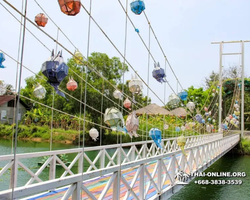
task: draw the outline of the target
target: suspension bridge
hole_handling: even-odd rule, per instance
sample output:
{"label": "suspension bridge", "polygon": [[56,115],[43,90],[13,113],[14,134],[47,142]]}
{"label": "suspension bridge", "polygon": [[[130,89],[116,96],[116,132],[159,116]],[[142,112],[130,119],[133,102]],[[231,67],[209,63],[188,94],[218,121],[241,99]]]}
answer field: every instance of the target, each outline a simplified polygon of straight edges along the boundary
{"label": "suspension bridge", "polygon": [[[14,98],[12,144],[11,153],[7,155],[0,155],[0,182],[4,183],[0,193],[0,199],[26,199],[35,200],[50,199],[97,200],[135,199],[139,200],[168,199],[196,177],[191,174],[204,171],[216,161],[236,146],[244,134],[244,94],[245,90],[244,71],[244,46],[247,41],[212,42],[220,45],[219,77],[215,76],[208,90],[208,95],[204,97],[201,104],[197,99],[200,97],[191,96],[182,86],[176,74],[167,57],[145,10],[145,3],[141,0],[135,0],[130,3],[132,14],[144,16],[149,33],[148,42],[144,39],[129,12],[129,5],[128,0],[124,3],[119,0],[115,1],[125,16],[124,39],[124,51],[122,52],[97,21],[92,13],[92,0],[89,1],[89,8],[78,0],[58,0],[59,9],[64,15],[73,16],[77,15],[81,12],[87,13],[88,31],[86,44],[87,48],[86,59],[81,52],[73,37],[69,36],[44,7],[43,3],[36,0],[32,1],[32,6],[43,12],[34,16],[28,14],[28,0],[23,0],[21,9],[16,5],[7,0],[3,0],[0,4],[4,13],[12,17],[20,24],[20,30],[17,60],[13,54],[1,46],[0,53],[0,67],[4,69],[3,62],[7,65],[9,59],[17,65],[15,90],[3,89],[19,98]],[[40,122],[42,114],[25,119],[28,123],[39,123],[50,128],[50,151],[26,153],[17,153],[18,146],[19,126],[22,122],[19,117],[21,99],[36,106],[37,110],[49,111],[50,123]],[[119,58],[106,59],[102,54],[101,64],[92,60],[94,56],[90,55],[90,40],[92,23],[97,27],[116,52]],[[139,74],[127,55],[127,51],[129,24],[131,25],[148,55],[147,64],[148,68]],[[24,65],[24,58],[25,40],[30,37],[34,38],[51,56],[48,61],[43,62],[40,73],[30,66]],[[75,127],[79,133],[78,140],[78,148],[58,150],[53,150],[53,130],[58,124],[66,127],[70,124],[71,128]],[[223,64],[222,57],[228,55],[240,55],[241,79],[237,77],[229,83],[223,80],[222,70]],[[21,86],[23,70],[31,73],[34,78],[32,92],[21,92]],[[157,83],[163,83],[163,95],[159,94],[150,84],[150,67],[152,60],[154,64],[153,77]],[[164,68],[159,64],[151,47],[153,38],[159,48],[164,60]],[[223,46],[229,43],[237,43],[241,45],[241,52],[223,53]],[[104,133],[116,132],[116,144],[104,145],[102,140]],[[85,147],[87,133],[95,141],[99,138],[99,145]],[[177,84],[175,91],[166,76],[168,66]],[[54,52],[48,44],[40,39],[33,28],[53,43],[56,47]],[[181,107],[185,114],[176,114],[166,109],[166,105],[176,108]],[[66,101],[77,102],[68,107],[80,106],[73,111],[61,107]],[[157,111],[155,106],[150,105],[150,95],[163,105]],[[231,99],[229,109],[223,102],[223,89]],[[70,59],[69,63],[64,63],[62,51],[57,54],[57,48],[62,48]],[[110,78],[110,67],[122,75],[116,77],[120,81]],[[132,79],[126,85],[125,78],[126,70],[133,73]],[[51,29],[45,29],[49,21],[55,28],[57,34],[54,38]],[[55,122],[55,115],[62,115],[69,118],[68,123],[63,117],[60,122]],[[172,93],[166,102],[167,86]],[[177,176],[180,171],[186,174],[185,178]],[[131,141],[126,143],[122,140],[128,136]],[[146,103],[141,100],[145,91]],[[87,112],[92,113],[92,120],[87,116]],[[95,91],[94,95],[90,97],[90,91]],[[142,109],[144,113],[135,113]],[[64,81],[69,75],[69,82]],[[96,105],[95,97],[100,104]],[[66,155],[70,160],[63,159]],[[146,80],[142,74],[147,74]],[[221,108],[225,108],[224,115]],[[31,21],[31,16],[36,18]],[[31,33],[27,37],[26,32]]]}

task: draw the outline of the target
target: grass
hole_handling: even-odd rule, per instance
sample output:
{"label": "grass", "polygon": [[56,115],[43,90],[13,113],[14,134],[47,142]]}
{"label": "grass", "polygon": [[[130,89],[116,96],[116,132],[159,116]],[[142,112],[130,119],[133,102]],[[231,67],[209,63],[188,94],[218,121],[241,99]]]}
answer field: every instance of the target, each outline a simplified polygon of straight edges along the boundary
{"label": "grass", "polygon": [[246,155],[250,155],[250,140],[246,138],[242,138],[240,142],[240,151],[241,153]]}

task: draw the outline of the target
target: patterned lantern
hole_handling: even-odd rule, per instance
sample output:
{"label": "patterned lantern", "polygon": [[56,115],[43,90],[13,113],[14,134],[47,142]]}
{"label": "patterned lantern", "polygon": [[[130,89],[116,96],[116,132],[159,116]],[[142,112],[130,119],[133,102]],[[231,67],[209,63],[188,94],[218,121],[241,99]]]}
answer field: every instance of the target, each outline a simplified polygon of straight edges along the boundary
{"label": "patterned lantern", "polygon": [[205,112],[208,112],[208,108],[206,106],[204,109]]}
{"label": "patterned lantern", "polygon": [[130,109],[131,105],[131,102],[127,97],[123,104],[125,108]]}
{"label": "patterned lantern", "polygon": [[105,124],[109,125],[110,126],[112,130],[117,131],[119,131],[126,132],[123,127],[124,127],[124,120],[121,112],[116,108],[112,107],[113,108],[108,108],[105,110],[104,119]]}
{"label": "patterned lantern", "polygon": [[164,130],[166,130],[170,127],[169,126],[168,124],[164,124]]}
{"label": "patterned lantern", "polygon": [[143,89],[143,85],[141,80],[137,78],[136,74],[134,78],[132,75],[132,78],[130,82],[129,83],[129,90],[133,93],[137,94],[141,93],[142,89]]}
{"label": "patterned lantern", "polygon": [[76,90],[78,86],[76,81],[71,77],[66,85],[66,86],[69,91],[75,91]]}
{"label": "patterned lantern", "polygon": [[180,102],[180,98],[176,95],[174,93],[170,95],[168,99],[169,100],[169,104],[172,106],[176,105]]}
{"label": "patterned lantern", "polygon": [[178,145],[181,149],[183,154],[185,155],[184,147],[185,147],[186,142],[186,138],[182,135],[183,136],[179,136],[177,139],[177,143]]}
{"label": "patterned lantern", "polygon": [[6,67],[1,64],[5,61],[5,55],[2,53],[0,53],[0,68],[4,68]]}
{"label": "patterned lantern", "polygon": [[140,15],[142,12],[143,11],[145,10],[145,4],[143,0],[134,0],[134,1],[130,3],[131,9],[131,11],[137,15]]}
{"label": "patterned lantern", "polygon": [[159,61],[157,65],[155,62],[154,67],[154,69],[152,73],[153,77],[159,82],[161,83],[163,82],[167,82],[165,73],[164,69],[160,68],[160,66]]}
{"label": "patterned lantern", "polygon": [[126,123],[126,127],[127,131],[131,138],[134,136],[136,137],[140,137],[139,136],[136,132],[139,127],[139,120],[136,115],[135,112],[131,113],[127,118]]}
{"label": "patterned lantern", "polygon": [[183,92],[178,93],[178,95],[180,98],[180,99],[184,101],[187,100],[188,94],[186,91],[181,91]]}
{"label": "patterned lantern", "polygon": [[205,112],[205,116],[208,117],[209,116],[209,112]]}
{"label": "patterned lantern", "polygon": [[117,99],[118,99],[122,100],[122,96],[123,96],[120,90],[116,89],[113,93],[114,98]]}
{"label": "patterned lantern", "polygon": [[152,128],[149,132],[149,135],[155,143],[159,148],[163,148],[161,146],[161,131],[160,130],[156,128]]}
{"label": "patterned lantern", "polygon": [[206,131],[210,133],[211,131],[211,126],[209,125],[206,126]]}
{"label": "patterned lantern", "polygon": [[91,128],[89,132],[89,134],[94,141],[97,141],[98,136],[99,138],[99,133],[97,129],[93,128]]}
{"label": "patterned lantern", "polygon": [[62,53],[58,52],[57,56],[54,57],[54,51],[52,51],[52,54],[48,61],[44,62],[41,70],[44,75],[48,78],[48,83],[53,86],[56,91],[56,93],[63,97],[65,97],[65,94],[62,92],[58,90],[59,85],[68,74],[68,66],[64,63],[62,55]]}
{"label": "patterned lantern", "polygon": [[41,99],[45,98],[46,92],[45,88],[43,86],[39,84],[40,85],[37,85],[33,92],[33,94],[36,98]]}
{"label": "patterned lantern", "polygon": [[188,102],[186,106],[187,106],[188,109],[192,112],[195,108],[195,104],[192,102]]}
{"label": "patterned lantern", "polygon": [[58,0],[59,5],[62,12],[67,15],[72,16],[73,16],[77,15],[80,11],[81,5],[81,1],[79,0]]}
{"label": "patterned lantern", "polygon": [[74,59],[75,61],[78,65],[83,64],[83,59],[84,57],[80,51],[76,50],[74,54]]}
{"label": "patterned lantern", "polygon": [[45,27],[46,23],[47,25],[48,19],[43,13],[41,13],[37,15],[36,14],[35,21],[38,26]]}

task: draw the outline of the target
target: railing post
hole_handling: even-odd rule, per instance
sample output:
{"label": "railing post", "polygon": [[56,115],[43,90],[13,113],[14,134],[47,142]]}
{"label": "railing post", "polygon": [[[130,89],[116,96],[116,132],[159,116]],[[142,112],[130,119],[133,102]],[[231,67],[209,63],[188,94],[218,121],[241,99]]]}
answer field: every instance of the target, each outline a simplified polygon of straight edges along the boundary
{"label": "railing post", "polygon": [[77,182],[76,185],[76,187],[72,195],[72,200],[80,200],[81,198],[81,188],[82,190],[81,185],[82,183],[81,182]]}
{"label": "railing post", "polygon": [[83,173],[84,171],[83,164],[83,160],[84,154],[83,156],[84,152],[82,149],[81,154],[83,155],[79,157],[78,162],[78,173]]}
{"label": "railing post", "polygon": [[157,182],[158,189],[160,190],[160,195],[162,192],[162,178],[163,174],[162,165],[164,164],[162,160],[163,159],[160,159],[156,162],[158,162],[158,167],[157,171],[158,175]]}
{"label": "railing post", "polygon": [[120,176],[121,176],[120,172],[113,172],[116,173],[116,176],[113,183],[113,196],[112,196],[114,200],[117,199],[117,200],[120,199]]}
{"label": "railing post", "polygon": [[139,180],[139,198],[140,200],[144,200],[145,183],[144,177],[145,171],[145,165],[143,164],[139,167],[141,167],[141,170],[139,176],[140,177]]}
{"label": "railing post", "polygon": [[51,180],[55,179],[56,171],[56,154],[53,154],[52,157],[53,157],[50,163],[49,179],[50,180]]}
{"label": "railing post", "polygon": [[100,162],[101,169],[104,168],[105,168],[105,149],[100,150],[102,151],[102,154],[100,160],[101,164]]}
{"label": "railing post", "polygon": [[11,169],[10,185],[9,186],[10,190],[13,186],[15,189],[17,185],[17,181],[18,167],[18,159],[16,156],[16,160],[15,163],[13,159],[12,161],[13,163]]}
{"label": "railing post", "polygon": [[131,154],[131,161],[135,161],[135,145],[133,145],[132,148],[133,148]]}

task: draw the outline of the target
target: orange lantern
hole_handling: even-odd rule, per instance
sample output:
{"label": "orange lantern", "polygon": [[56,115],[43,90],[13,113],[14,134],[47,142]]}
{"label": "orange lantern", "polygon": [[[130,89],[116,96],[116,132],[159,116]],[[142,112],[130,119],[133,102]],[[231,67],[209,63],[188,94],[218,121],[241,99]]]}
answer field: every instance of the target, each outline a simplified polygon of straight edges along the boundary
{"label": "orange lantern", "polygon": [[79,0],[58,0],[59,5],[62,12],[67,15],[72,16],[73,16],[77,15],[80,11],[81,5],[81,1]]}
{"label": "orange lantern", "polygon": [[69,91],[75,91],[76,90],[78,86],[76,81],[71,77],[70,79],[69,77],[69,80],[66,86]]}
{"label": "orange lantern", "polygon": [[130,109],[131,105],[131,102],[127,97],[126,100],[125,100],[123,105],[124,105],[125,108]]}
{"label": "orange lantern", "polygon": [[35,21],[38,26],[45,27],[46,23],[47,25],[48,19],[43,13],[41,13],[37,15],[36,14]]}

